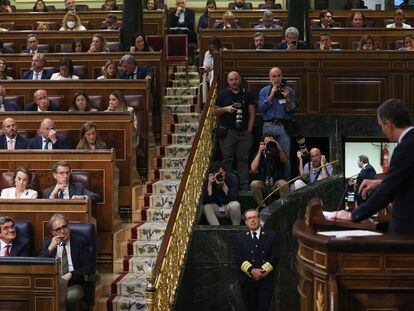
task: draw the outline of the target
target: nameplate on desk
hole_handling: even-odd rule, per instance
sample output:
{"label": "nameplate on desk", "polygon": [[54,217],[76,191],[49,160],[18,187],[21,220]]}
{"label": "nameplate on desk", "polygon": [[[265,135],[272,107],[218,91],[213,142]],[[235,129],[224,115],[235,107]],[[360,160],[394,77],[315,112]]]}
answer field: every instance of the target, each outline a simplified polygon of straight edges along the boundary
{"label": "nameplate on desk", "polygon": [[347,237],[376,236],[382,235],[382,233],[372,231],[364,230],[341,230],[337,231],[322,231],[318,232],[318,234],[332,237],[340,238]]}

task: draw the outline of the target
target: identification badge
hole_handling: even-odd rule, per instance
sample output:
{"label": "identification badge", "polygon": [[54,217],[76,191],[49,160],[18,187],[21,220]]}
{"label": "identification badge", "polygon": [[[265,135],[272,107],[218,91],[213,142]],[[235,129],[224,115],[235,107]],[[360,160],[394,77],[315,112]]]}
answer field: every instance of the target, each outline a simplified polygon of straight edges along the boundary
{"label": "identification badge", "polygon": [[279,104],[286,104],[286,99],[280,99],[279,102]]}

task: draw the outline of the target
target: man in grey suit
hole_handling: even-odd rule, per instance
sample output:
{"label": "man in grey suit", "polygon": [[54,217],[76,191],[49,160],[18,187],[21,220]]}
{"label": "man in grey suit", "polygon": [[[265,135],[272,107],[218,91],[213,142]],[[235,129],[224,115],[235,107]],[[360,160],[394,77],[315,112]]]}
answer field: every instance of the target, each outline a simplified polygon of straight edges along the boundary
{"label": "man in grey suit", "polygon": [[79,183],[75,183],[70,181],[71,168],[69,162],[61,161],[54,164],[52,168],[53,176],[56,182],[54,185],[48,188],[43,191],[43,198],[56,199],[83,199],[90,198],[94,204],[100,201],[100,195],[85,188],[83,184]]}

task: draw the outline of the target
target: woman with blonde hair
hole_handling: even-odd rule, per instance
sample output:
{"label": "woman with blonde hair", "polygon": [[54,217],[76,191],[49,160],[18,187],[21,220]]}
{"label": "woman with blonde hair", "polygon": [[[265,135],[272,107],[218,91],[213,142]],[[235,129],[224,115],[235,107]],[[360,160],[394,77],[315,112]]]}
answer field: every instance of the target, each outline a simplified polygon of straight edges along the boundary
{"label": "woman with blonde hair", "polygon": [[93,122],[87,121],[83,126],[80,136],[80,140],[76,148],[77,149],[95,150],[100,149],[107,149],[107,147],[106,143],[101,140],[97,131],[97,127],[95,123]]}
{"label": "woman with blonde hair", "polygon": [[62,22],[62,27],[58,30],[63,31],[86,31],[86,30],[85,26],[83,26],[79,17],[76,13],[72,12],[69,12],[65,14],[65,15]]}
{"label": "woman with blonde hair", "polygon": [[95,53],[110,52],[110,50],[108,49],[106,41],[103,35],[101,34],[94,34],[92,38],[92,39],[89,50],[86,52],[91,53]]}
{"label": "woman with blonde hair", "polygon": [[134,123],[135,129],[137,126],[137,122],[135,114],[133,108],[128,106],[124,95],[122,91],[118,90],[112,90],[109,96],[109,101],[107,110],[104,111],[109,112],[123,112],[128,111],[133,113],[134,117]]}
{"label": "woman with blonde hair", "polygon": [[118,67],[116,62],[112,60],[108,60],[105,65],[103,70],[104,74],[96,78],[99,80],[105,79],[103,80],[110,79],[118,79]]}

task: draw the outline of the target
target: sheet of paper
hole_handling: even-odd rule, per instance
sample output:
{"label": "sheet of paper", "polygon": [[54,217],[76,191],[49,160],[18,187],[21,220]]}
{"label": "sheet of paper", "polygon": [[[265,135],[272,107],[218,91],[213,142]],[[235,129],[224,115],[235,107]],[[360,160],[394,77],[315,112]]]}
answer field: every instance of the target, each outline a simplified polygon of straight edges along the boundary
{"label": "sheet of paper", "polygon": [[344,230],[340,231],[321,231],[317,233],[321,235],[336,237],[338,238],[347,237],[368,236],[378,236],[383,234],[381,233],[372,231],[364,230]]}

